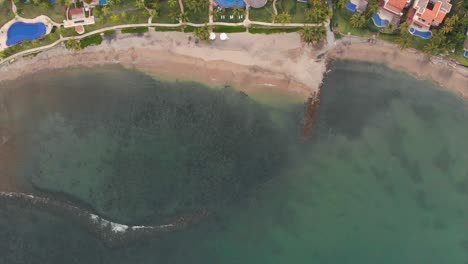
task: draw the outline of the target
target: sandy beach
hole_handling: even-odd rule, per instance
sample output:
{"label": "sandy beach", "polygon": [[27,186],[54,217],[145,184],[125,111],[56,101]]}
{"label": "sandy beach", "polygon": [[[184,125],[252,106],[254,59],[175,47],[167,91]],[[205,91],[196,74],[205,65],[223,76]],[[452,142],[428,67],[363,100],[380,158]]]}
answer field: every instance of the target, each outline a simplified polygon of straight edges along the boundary
{"label": "sandy beach", "polygon": [[307,97],[319,87],[322,81],[322,76],[326,69],[325,60],[316,60],[318,52],[309,47],[303,45],[298,34],[264,35],[254,35],[245,33],[231,34],[228,41],[219,40],[208,43],[195,43],[191,34],[187,34],[176,32],[157,32],[151,31],[141,36],[126,34],[118,34],[114,39],[107,39],[99,46],[89,47],[79,52],[73,52],[61,47],[57,47],[29,58],[23,58],[10,65],[5,64],[0,67],[0,80],[12,80],[29,73],[75,66],[86,66],[90,67],[102,64],[120,64],[127,68],[141,70],[165,78],[189,80],[198,81],[218,86],[229,85],[246,91],[260,87],[280,88],[301,96]]}
{"label": "sandy beach", "polygon": [[350,44],[341,43],[329,53],[329,58],[340,59],[346,59],[366,61],[377,63],[382,63],[393,69],[407,72],[420,79],[425,79],[434,81],[442,87],[451,90],[468,100],[468,69],[461,66],[457,66],[444,60],[429,57],[419,51],[412,49],[406,49],[402,50],[396,45],[381,41],[376,44],[372,45],[360,38],[354,38]]}

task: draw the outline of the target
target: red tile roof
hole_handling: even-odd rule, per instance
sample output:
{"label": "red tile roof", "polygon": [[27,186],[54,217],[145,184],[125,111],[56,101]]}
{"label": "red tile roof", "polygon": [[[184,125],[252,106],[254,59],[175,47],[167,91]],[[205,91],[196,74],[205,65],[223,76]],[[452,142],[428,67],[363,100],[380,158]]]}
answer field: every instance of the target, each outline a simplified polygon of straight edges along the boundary
{"label": "red tile roof", "polygon": [[84,9],[82,8],[71,8],[70,10],[70,14],[73,16],[74,15],[84,14]]}
{"label": "red tile roof", "polygon": [[406,6],[407,5],[407,1],[405,0],[389,0],[384,7],[390,11],[400,14]]}

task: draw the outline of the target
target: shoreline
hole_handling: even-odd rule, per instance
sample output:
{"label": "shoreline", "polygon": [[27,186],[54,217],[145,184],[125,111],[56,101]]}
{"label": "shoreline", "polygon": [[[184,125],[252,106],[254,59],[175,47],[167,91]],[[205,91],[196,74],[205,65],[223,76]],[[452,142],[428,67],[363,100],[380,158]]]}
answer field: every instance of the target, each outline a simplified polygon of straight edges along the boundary
{"label": "shoreline", "polygon": [[328,54],[330,60],[341,59],[383,64],[394,70],[405,72],[418,79],[432,81],[445,90],[453,92],[466,100],[468,99],[468,68],[460,66],[438,57],[429,57],[425,54],[419,51],[412,49],[400,49],[398,45],[379,40],[376,44],[371,45],[366,39],[355,37],[350,38],[346,37],[332,50]]}
{"label": "shoreline", "polygon": [[71,51],[61,46],[56,47],[36,55],[19,59],[11,65],[5,64],[0,66],[0,81],[14,80],[22,76],[40,72],[79,66],[92,67],[99,65],[107,65],[118,64],[128,69],[139,70],[154,76],[170,79],[190,80],[205,83],[211,86],[232,86],[242,91],[247,92],[260,88],[277,89],[306,98],[319,89],[326,67],[324,59],[317,59],[318,52],[304,46],[298,34],[293,33],[277,35],[254,35],[246,33],[231,34],[229,41],[216,41],[208,43],[195,43],[192,34],[176,32],[157,32],[151,31],[142,35],[134,34],[116,34],[115,38],[105,39],[100,46],[92,46],[78,52]]}
{"label": "shoreline", "polygon": [[230,39],[226,41],[217,40],[209,43],[195,43],[191,33],[150,31],[144,34],[127,34],[117,33],[115,37],[105,38],[101,45],[88,47],[84,50],[77,52],[69,51],[61,45],[35,55],[23,57],[12,64],[0,65],[0,82],[14,80],[25,75],[46,71],[76,67],[92,67],[100,65],[120,65],[127,69],[138,70],[162,79],[175,80],[194,81],[217,87],[230,86],[247,93],[256,90],[275,89],[300,97],[305,101],[319,91],[330,61],[338,59],[364,61],[383,64],[395,70],[404,71],[417,78],[431,80],[443,88],[459,93],[464,99],[468,99],[468,68],[459,67],[442,59],[428,57],[420,51],[409,49],[401,50],[397,45],[380,40],[371,46],[365,38],[349,36],[339,40],[333,45],[320,49],[311,48],[301,42],[299,33],[288,33],[268,35],[243,33],[230,34]]}

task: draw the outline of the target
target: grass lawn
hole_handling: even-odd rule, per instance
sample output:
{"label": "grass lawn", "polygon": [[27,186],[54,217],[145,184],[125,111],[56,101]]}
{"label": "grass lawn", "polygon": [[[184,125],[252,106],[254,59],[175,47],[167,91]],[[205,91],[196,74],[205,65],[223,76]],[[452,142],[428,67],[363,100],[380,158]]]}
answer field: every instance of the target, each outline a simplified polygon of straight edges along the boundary
{"label": "grass lawn", "polygon": [[[8,2],[2,2],[0,5],[0,27],[2,26],[9,21],[14,18],[14,15],[11,10],[11,4]],[[0,0],[1,1],[3,0]]]}
{"label": "grass lawn", "polygon": [[[153,18],[152,22],[155,23],[178,23],[178,22],[175,18],[171,18],[169,15],[171,12],[171,8],[170,8],[167,0],[163,1],[160,1],[159,4],[160,6],[158,12],[158,17]],[[179,10],[179,6],[177,5],[176,7],[178,11]]]}
{"label": "grass lawn", "polygon": [[307,9],[307,4],[305,3],[299,2],[296,0],[278,0],[277,3],[277,8],[279,13],[283,12],[287,12],[291,15],[292,19],[291,23],[305,23],[305,12]]}
{"label": "grass lawn", "polygon": [[189,18],[189,21],[193,23],[208,23],[209,21],[209,10],[207,5],[206,8],[198,12],[194,12],[190,10],[186,10],[187,13]]}
{"label": "grass lawn", "polygon": [[352,35],[364,37],[369,37],[378,32],[378,30],[375,26],[371,20],[362,28],[353,28],[349,23],[351,17],[353,13],[345,9],[340,9],[338,10],[334,10],[333,23],[334,29],[341,33],[346,34],[350,31]]}
{"label": "grass lawn", "polygon": [[123,33],[145,33],[149,31],[148,27],[136,27],[134,28],[125,28],[120,31]]}
{"label": "grass lawn", "polygon": [[157,27],[156,26],[155,31],[160,32],[182,32],[183,30],[183,28],[181,27]]}
{"label": "grass lawn", "polygon": [[[102,28],[118,25],[127,24],[134,24],[147,23],[148,21],[149,15],[146,10],[136,8],[133,1],[126,2],[122,1],[122,4],[119,5],[109,6],[110,9],[109,14],[105,15],[104,16],[103,7],[97,7],[94,14],[95,16],[96,24],[92,25],[85,26],[86,31],[89,32]],[[117,21],[112,20],[110,16],[117,15],[118,17]],[[125,16],[121,16],[124,11]]]}
{"label": "grass lawn", "polygon": [[272,1],[268,1],[266,5],[264,7],[256,9],[251,7],[249,17],[251,21],[271,22],[272,22],[272,17],[274,13],[274,11],[272,5]]}
{"label": "grass lawn", "polygon": [[58,23],[62,23],[65,18],[66,6],[58,4],[50,4],[45,2],[38,5],[34,5],[33,3],[24,3],[24,1],[19,1],[16,5],[18,9],[18,13],[22,16],[26,18],[34,18],[40,15],[45,15],[49,17],[54,21]]}
{"label": "grass lawn", "polygon": [[246,32],[246,28],[243,26],[217,26],[213,28],[213,32],[220,32],[231,33],[242,32]]}
{"label": "grass lawn", "polygon": [[302,27],[286,28],[280,28],[274,27],[276,28],[270,27],[256,26],[252,26],[249,30],[250,33],[255,34],[268,34],[283,33],[296,32],[302,29]]}

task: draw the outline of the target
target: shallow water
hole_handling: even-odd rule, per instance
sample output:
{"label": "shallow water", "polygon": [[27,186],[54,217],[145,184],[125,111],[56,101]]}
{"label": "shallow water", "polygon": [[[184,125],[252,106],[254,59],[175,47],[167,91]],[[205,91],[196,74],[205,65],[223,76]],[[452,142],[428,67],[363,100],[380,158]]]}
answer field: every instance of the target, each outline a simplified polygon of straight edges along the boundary
{"label": "shallow water", "polygon": [[[0,237],[9,237],[2,241],[0,263],[155,263],[325,263],[381,263],[385,264],[408,263],[443,263],[466,264],[468,260],[468,235],[465,231],[468,223],[468,140],[468,105],[450,93],[439,90],[429,82],[421,81],[379,65],[351,62],[336,62],[325,80],[318,123],[312,139],[306,142],[299,141],[302,104],[292,102],[289,107],[272,105],[275,100],[263,101],[260,106],[252,102],[252,112],[264,113],[257,117],[270,127],[265,134],[279,135],[283,140],[272,141],[286,157],[281,157],[281,168],[236,202],[217,209],[215,214],[203,223],[184,231],[130,244],[122,248],[107,248],[71,221],[32,209],[20,208],[14,204],[0,205]],[[58,100],[67,96],[65,90],[57,88],[25,99],[10,111],[10,116],[41,116],[39,111],[32,113],[25,111],[38,95]],[[108,80],[96,78],[100,84],[93,92],[106,96],[114,88],[106,87]],[[11,92],[5,96],[16,96],[18,103],[31,92]],[[73,109],[83,109],[79,101],[73,108],[72,101],[62,107],[74,115]],[[47,112],[57,111],[53,104],[46,108],[43,103],[39,108]],[[119,69],[108,69],[110,76]],[[239,105],[236,101],[231,106],[234,110]],[[78,81],[83,72],[75,74]],[[37,85],[41,88],[41,80],[36,80]],[[207,90],[206,96],[215,91]],[[97,112],[91,108],[88,113]]]}

